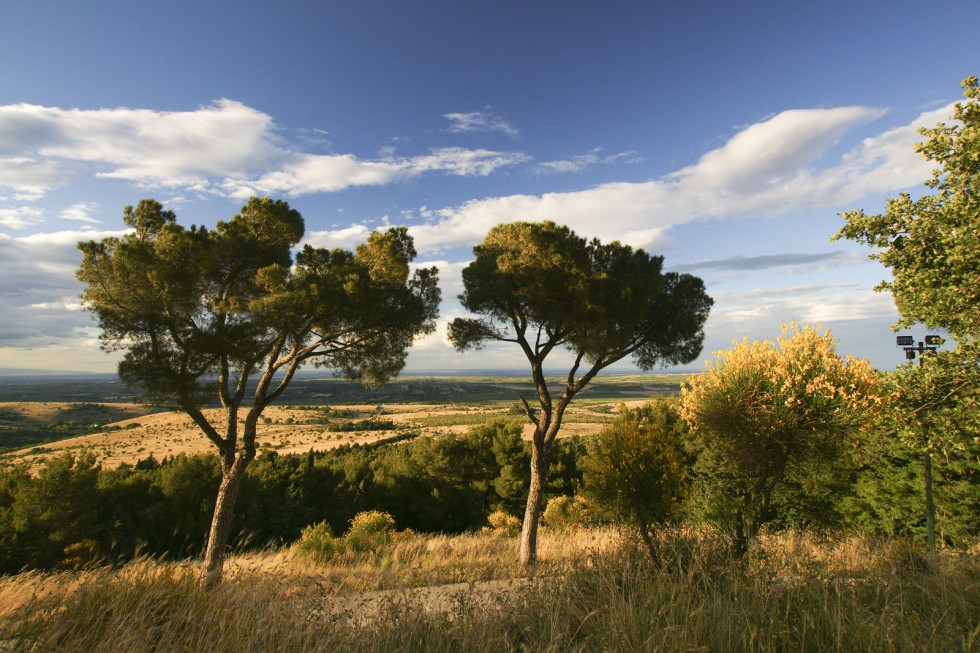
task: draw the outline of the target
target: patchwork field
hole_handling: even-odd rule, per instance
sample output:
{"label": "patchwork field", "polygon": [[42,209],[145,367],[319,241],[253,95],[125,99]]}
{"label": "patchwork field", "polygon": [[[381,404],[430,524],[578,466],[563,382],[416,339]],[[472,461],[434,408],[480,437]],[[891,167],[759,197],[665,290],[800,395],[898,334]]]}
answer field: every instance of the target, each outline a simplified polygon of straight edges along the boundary
{"label": "patchwork field", "polygon": [[[298,379],[285,398],[310,402],[299,405],[270,406],[264,413],[257,440],[259,449],[294,454],[392,438],[434,435],[462,431],[493,418],[520,417],[516,410],[518,394],[529,396],[533,388],[521,378],[421,377],[404,379],[378,390],[367,390],[337,379]],[[0,404],[0,464],[26,463],[34,466],[63,451],[91,451],[108,468],[124,463],[132,464],[151,455],[158,459],[170,456],[212,452],[213,446],[185,414],[133,403],[92,402],[14,401]],[[668,375],[633,375],[602,378],[574,401],[565,417],[563,436],[594,433],[610,420],[620,404],[637,405],[655,395],[675,393],[683,377]],[[220,409],[209,409],[204,412],[213,420],[221,420]],[[47,385],[45,397],[54,394]],[[118,390],[107,385],[110,394]]]}

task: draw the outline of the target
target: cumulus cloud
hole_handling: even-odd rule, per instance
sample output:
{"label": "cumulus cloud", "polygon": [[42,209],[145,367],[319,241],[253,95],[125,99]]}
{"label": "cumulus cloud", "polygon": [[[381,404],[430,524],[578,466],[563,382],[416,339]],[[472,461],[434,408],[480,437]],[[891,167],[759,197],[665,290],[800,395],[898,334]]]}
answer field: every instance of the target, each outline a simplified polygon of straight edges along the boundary
{"label": "cumulus cloud", "polygon": [[[274,161],[280,152],[270,116],[232,100],[219,100],[212,105],[188,112],[166,112],[125,108],[90,110],[68,109],[23,104],[0,106],[0,183],[17,188],[47,190],[79,174],[93,172],[100,176],[171,186],[201,183],[214,175],[244,174],[253,166]],[[22,165],[12,167],[11,163],[19,160]]]}
{"label": "cumulus cloud", "polygon": [[271,116],[236,101],[224,99],[193,111],[167,112],[125,108],[92,110],[70,109],[23,104],[0,106],[0,187],[12,188],[19,197],[38,199],[51,189],[84,175],[127,180],[144,186],[173,188],[238,197],[256,193],[298,195],[317,192],[332,192],[352,186],[385,184],[397,179],[431,172],[484,177],[500,167],[528,160],[526,154],[457,148],[439,149],[413,157],[363,160],[352,154],[312,154],[285,141]]}
{"label": "cumulus cloud", "polygon": [[11,208],[0,208],[0,227],[10,229],[21,229],[27,226],[41,221],[43,216],[42,212],[37,208],[26,206]]}
{"label": "cumulus cloud", "polygon": [[443,116],[451,123],[446,130],[452,133],[487,132],[499,132],[516,139],[520,131],[501,117],[487,110],[465,113],[448,113]]}
{"label": "cumulus cloud", "polygon": [[345,228],[333,230],[324,230],[308,232],[302,244],[308,244],[314,247],[333,249],[337,248],[352,249],[359,244],[364,243],[372,230],[366,226],[357,224]]}
{"label": "cumulus cloud", "polygon": [[0,234],[0,258],[3,262],[3,283],[0,287],[0,335],[0,359],[5,367],[42,368],[54,366],[64,369],[105,369],[113,364],[99,351],[98,340],[92,336],[93,323],[91,315],[81,310],[79,295],[82,288],[73,276],[81,255],[76,246],[79,241],[120,235],[125,232],[93,231],[64,231],[17,237]]}
{"label": "cumulus cloud", "polygon": [[804,172],[806,166],[838,141],[840,137],[855,126],[884,116],[885,110],[862,107],[842,107],[831,109],[801,110],[784,111],[765,121],[751,125],[736,134],[723,146],[704,154],[697,163],[674,173],[673,177],[692,187],[742,193],[781,184]]}
{"label": "cumulus cloud", "polygon": [[908,124],[863,141],[835,161],[822,160],[847,131],[882,116],[883,110],[861,107],[788,111],[742,130],[722,146],[702,156],[698,162],[659,179],[636,183],[614,182],[576,191],[535,195],[514,195],[475,200],[429,213],[435,218],[411,230],[421,251],[432,251],[479,242],[492,225],[515,220],[553,220],[569,225],[582,235],[619,240],[633,245],[653,248],[664,243],[669,227],[698,220],[784,214],[789,212],[846,205],[873,193],[886,193],[913,186],[928,178],[931,166],[913,151],[920,138],[918,126],[933,124],[951,112],[951,106],[922,114]]}

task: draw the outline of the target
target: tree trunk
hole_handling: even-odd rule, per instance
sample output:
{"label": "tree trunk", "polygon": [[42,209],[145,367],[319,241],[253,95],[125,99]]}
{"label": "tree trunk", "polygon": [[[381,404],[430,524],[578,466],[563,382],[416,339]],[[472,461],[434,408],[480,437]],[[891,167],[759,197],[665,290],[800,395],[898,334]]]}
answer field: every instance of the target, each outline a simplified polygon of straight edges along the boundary
{"label": "tree trunk", "polygon": [[926,528],[927,542],[930,548],[935,547],[935,518],[936,512],[933,491],[931,453],[928,448],[924,452],[924,483],[926,515]]}
{"label": "tree trunk", "polygon": [[222,580],[223,567],[234,509],[244,475],[246,465],[242,459],[237,458],[230,466],[223,466],[222,474],[205,553],[204,567],[201,580],[203,586],[210,587],[215,585]]}
{"label": "tree trunk", "polygon": [[641,537],[647,550],[652,562],[659,567],[661,566],[661,561],[656,548],[654,544],[651,532],[650,525],[642,515],[638,509],[634,514]]}
{"label": "tree trunk", "polygon": [[522,566],[530,566],[536,562],[536,557],[537,534],[541,511],[545,484],[547,480],[548,468],[547,453],[539,451],[539,447],[536,443],[532,448],[532,455],[530,468],[531,476],[525,514],[522,526],[520,542],[519,561]]}

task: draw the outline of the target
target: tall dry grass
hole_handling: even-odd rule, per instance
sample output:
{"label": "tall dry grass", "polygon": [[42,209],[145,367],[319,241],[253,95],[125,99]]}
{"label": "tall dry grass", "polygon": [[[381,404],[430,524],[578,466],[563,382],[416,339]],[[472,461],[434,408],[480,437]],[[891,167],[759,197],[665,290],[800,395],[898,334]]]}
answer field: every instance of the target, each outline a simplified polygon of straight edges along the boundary
{"label": "tall dry grass", "polygon": [[515,565],[515,540],[486,534],[455,537],[404,536],[375,551],[348,554],[321,565],[288,549],[234,559],[221,586],[201,590],[194,566],[141,561],[118,568],[43,575],[27,574],[0,580],[1,651],[39,651],[475,651],[980,651],[980,560],[976,554],[932,554],[900,540],[880,541],[789,533],[764,536],[746,560],[732,559],[727,542],[713,533],[688,530],[667,530],[656,540],[656,560],[609,530],[543,532],[540,545],[541,564],[528,575]]}

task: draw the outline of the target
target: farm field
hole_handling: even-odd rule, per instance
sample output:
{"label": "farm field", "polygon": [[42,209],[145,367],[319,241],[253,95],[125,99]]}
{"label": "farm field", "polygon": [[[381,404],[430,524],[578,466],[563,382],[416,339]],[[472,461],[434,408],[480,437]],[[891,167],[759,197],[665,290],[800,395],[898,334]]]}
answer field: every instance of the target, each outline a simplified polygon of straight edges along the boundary
{"label": "farm field", "polygon": [[[462,432],[489,419],[515,417],[518,395],[530,396],[534,389],[524,378],[516,377],[405,377],[379,389],[369,390],[350,382],[331,378],[296,378],[283,398],[289,404],[269,406],[264,413],[257,440],[259,451],[272,450],[282,454],[324,450],[351,444],[365,444],[395,438]],[[183,454],[212,453],[213,446],[185,414],[136,403],[115,401],[124,391],[116,384],[105,381],[86,391],[81,381],[62,382],[46,379],[21,385],[16,392],[8,385],[0,396],[11,400],[0,403],[0,464],[26,463],[34,467],[61,451],[91,451],[105,467],[134,463],[153,455],[157,460]],[[601,376],[572,403],[563,425],[563,436],[595,433],[612,418],[619,405],[638,405],[654,396],[677,392],[683,375],[636,375]],[[59,386],[64,396],[85,397],[86,401],[56,401]],[[45,401],[23,401],[24,396],[44,397]]]}

